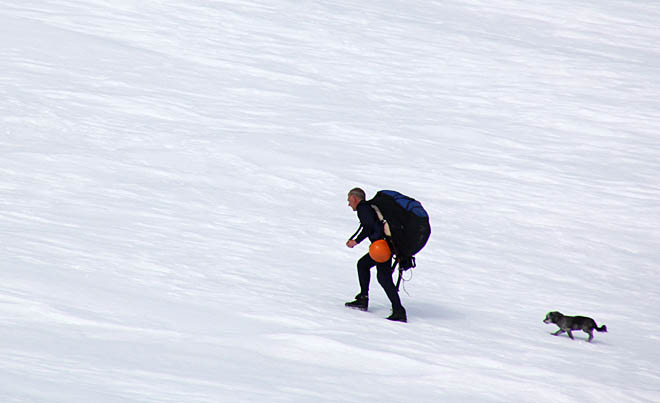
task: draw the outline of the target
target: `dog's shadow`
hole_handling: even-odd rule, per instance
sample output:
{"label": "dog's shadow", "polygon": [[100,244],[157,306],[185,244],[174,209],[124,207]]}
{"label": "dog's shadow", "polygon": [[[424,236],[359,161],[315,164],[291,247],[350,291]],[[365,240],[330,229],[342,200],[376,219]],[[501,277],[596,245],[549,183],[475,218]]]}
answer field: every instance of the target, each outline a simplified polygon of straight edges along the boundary
{"label": "dog's shadow", "polygon": [[599,340],[596,335],[590,343],[588,340],[588,335],[584,334],[584,336],[574,331],[573,335],[575,339],[571,339],[567,334],[554,335],[554,332],[549,332],[548,334],[556,338],[564,338],[571,342],[579,342],[591,345],[609,345],[606,341]]}

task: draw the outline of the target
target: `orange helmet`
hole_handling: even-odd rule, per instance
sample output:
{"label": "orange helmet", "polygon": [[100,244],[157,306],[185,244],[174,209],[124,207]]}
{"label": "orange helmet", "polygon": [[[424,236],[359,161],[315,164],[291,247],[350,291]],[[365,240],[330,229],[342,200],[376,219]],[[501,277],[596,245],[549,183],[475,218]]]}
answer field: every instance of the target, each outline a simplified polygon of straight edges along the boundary
{"label": "orange helmet", "polygon": [[392,254],[389,245],[385,239],[380,239],[375,241],[370,245],[369,250],[369,254],[372,259],[378,263],[383,263],[387,261],[391,258]]}

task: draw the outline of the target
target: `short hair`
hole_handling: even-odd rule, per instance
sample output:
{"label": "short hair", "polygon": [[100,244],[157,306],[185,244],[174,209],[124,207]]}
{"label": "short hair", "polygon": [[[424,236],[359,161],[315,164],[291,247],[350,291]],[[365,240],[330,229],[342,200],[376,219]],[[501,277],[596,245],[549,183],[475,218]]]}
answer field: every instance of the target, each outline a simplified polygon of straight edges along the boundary
{"label": "short hair", "polygon": [[357,199],[364,200],[366,199],[366,195],[365,191],[358,187],[351,189],[348,194],[349,198],[351,196],[355,196],[359,198]]}

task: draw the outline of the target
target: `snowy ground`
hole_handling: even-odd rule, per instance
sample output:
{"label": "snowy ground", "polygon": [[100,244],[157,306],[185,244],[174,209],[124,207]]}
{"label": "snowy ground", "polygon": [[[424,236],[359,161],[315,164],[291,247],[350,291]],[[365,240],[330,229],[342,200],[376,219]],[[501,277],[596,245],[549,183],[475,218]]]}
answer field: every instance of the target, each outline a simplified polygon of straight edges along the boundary
{"label": "snowy ground", "polygon": [[[660,228],[660,5],[653,1],[594,0],[580,1],[459,0],[445,1],[142,0],[0,0],[0,402],[660,402]],[[360,185],[370,194],[388,187],[420,199],[430,214],[433,233],[402,296],[410,323],[389,323],[389,303],[374,278],[369,313],[346,310],[342,304],[358,291],[354,265],[368,245],[350,251],[343,245],[358,223],[346,202],[346,191]],[[548,310],[591,316],[609,328],[592,343],[549,335],[556,327],[541,323]]]}

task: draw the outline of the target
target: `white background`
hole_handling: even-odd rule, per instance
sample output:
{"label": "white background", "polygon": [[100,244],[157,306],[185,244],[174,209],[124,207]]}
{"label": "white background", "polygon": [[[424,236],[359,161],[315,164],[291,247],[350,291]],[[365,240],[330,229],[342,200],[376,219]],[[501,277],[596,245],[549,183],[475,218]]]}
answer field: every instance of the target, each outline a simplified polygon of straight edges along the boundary
{"label": "white background", "polygon": [[[0,402],[660,402],[660,273],[660,29],[660,6],[654,1],[484,1],[100,0],[0,0]],[[346,203],[346,192],[356,185],[369,193],[392,188],[419,199],[430,214],[433,233],[401,295],[410,321],[406,324],[385,321],[391,307],[373,275],[370,312],[349,311],[342,305],[359,291],[354,263],[367,249],[367,241],[352,251],[344,244],[359,222]],[[541,323],[549,310],[592,317],[610,330],[586,344],[586,335],[552,337],[557,327]]]}

